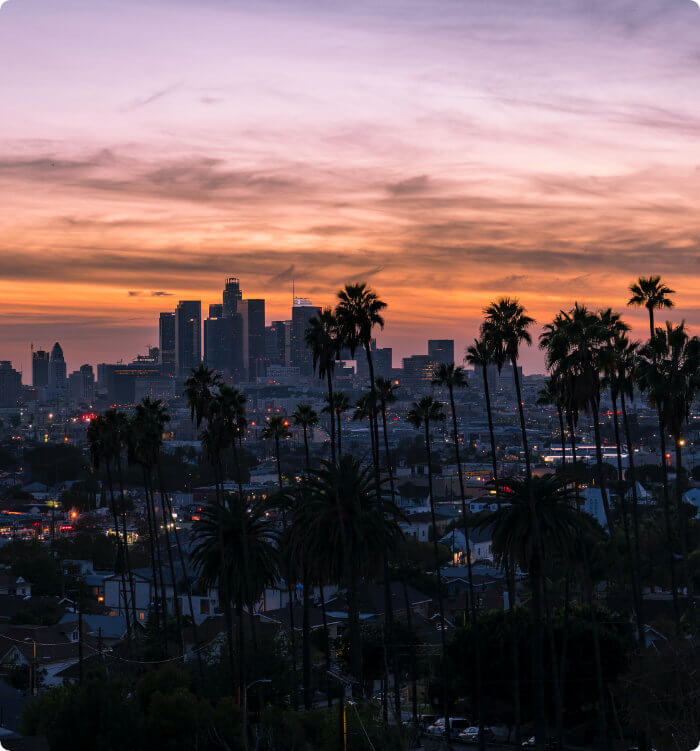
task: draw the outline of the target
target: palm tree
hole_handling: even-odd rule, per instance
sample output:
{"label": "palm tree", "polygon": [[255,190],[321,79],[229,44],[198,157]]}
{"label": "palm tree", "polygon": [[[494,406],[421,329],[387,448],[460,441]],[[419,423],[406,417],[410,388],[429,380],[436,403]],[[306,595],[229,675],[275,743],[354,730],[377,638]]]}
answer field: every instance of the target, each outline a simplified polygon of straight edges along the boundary
{"label": "palm tree", "polygon": [[313,429],[319,423],[318,415],[314,409],[308,404],[300,403],[292,416],[295,425],[302,428],[303,432],[307,473],[311,469],[310,464],[309,441],[309,431],[313,436]]}
{"label": "palm tree", "polygon": [[[472,627],[475,638],[475,670],[479,728],[479,747],[481,751],[485,748],[482,685],[480,639],[477,609],[472,577],[472,568],[470,544],[470,533],[468,519],[459,445],[460,441],[459,437],[454,392],[456,388],[466,388],[468,385],[464,369],[451,363],[440,363],[433,371],[432,385],[448,389],[452,419],[453,437],[459,483],[466,557],[469,583],[469,608]],[[465,626],[467,613],[465,611]]]}
{"label": "palm tree", "polygon": [[321,411],[330,415],[331,424],[335,421],[335,432],[337,447],[337,455],[339,458],[342,453],[342,435],[341,420],[342,414],[350,409],[350,403],[346,394],[335,390],[330,397],[326,396],[325,401],[325,405]]}
{"label": "palm tree", "polygon": [[360,397],[356,403],[352,419],[356,421],[368,420],[372,455],[375,456],[375,437],[374,432],[373,419],[376,413],[376,405],[374,404],[373,397],[371,392],[366,392]]}
{"label": "palm tree", "polygon": [[446,419],[441,404],[431,395],[426,395],[413,404],[407,415],[407,420],[417,429],[423,428],[428,468],[429,499],[431,514],[435,574],[438,588],[438,597],[441,628],[442,682],[442,708],[445,719],[445,735],[449,740],[448,693],[448,687],[444,603],[442,580],[438,547],[438,531],[435,515],[435,501],[434,497],[431,440],[431,425]]}
{"label": "palm tree", "polygon": [[[142,452],[149,460],[148,471],[157,470],[159,482],[161,515],[168,560],[173,596],[173,606],[176,622],[176,626],[181,645],[183,657],[185,649],[178,596],[178,581],[176,576],[170,540],[170,529],[173,520],[172,512],[168,513],[168,502],[164,487],[159,458],[162,444],[162,437],[166,425],[170,418],[159,400],[153,401],[147,398],[135,407],[134,420],[135,424],[140,427],[142,436]],[[153,512],[157,530],[156,506],[153,502]],[[168,601],[164,590],[164,602]]]}
{"label": "palm tree", "polygon": [[527,478],[531,478],[531,463],[525,421],[519,374],[517,362],[521,343],[531,344],[531,338],[528,328],[534,323],[534,319],[526,315],[525,309],[517,299],[503,298],[488,306],[484,311],[485,319],[482,325],[482,335],[492,352],[493,359],[500,371],[507,361],[512,366],[520,419],[523,447],[525,457]]}
{"label": "palm tree", "polygon": [[192,561],[199,574],[201,582],[206,586],[218,588],[220,601],[235,603],[238,616],[238,684],[242,693],[245,683],[243,653],[243,606],[250,608],[260,598],[266,587],[277,581],[278,569],[277,536],[272,519],[267,515],[265,507],[258,503],[251,504],[236,494],[228,494],[225,504],[210,504],[204,507],[193,529]]}
{"label": "palm tree", "polygon": [[362,663],[358,603],[359,586],[362,579],[374,577],[386,550],[391,551],[401,537],[398,521],[400,517],[398,510],[392,502],[385,502],[380,506],[376,503],[371,474],[356,458],[346,454],[335,463],[323,461],[318,472],[313,473],[307,481],[309,488],[309,502],[302,505],[295,514],[299,516],[298,529],[303,530],[304,548],[312,559],[327,567],[333,579],[342,576],[347,590],[351,674],[360,684],[362,680]]}
{"label": "palm tree", "polygon": [[556,406],[559,425],[562,455],[562,469],[565,475],[566,463],[566,445],[564,419],[563,396],[561,386],[561,379],[554,376],[551,376],[545,380],[545,384],[538,394],[537,404],[541,406]]}
{"label": "palm tree", "polygon": [[225,384],[220,384],[212,407],[219,419],[223,421],[224,428],[230,433],[230,441],[232,449],[239,495],[243,498],[244,494],[239,452],[239,448],[248,425],[246,414],[247,397],[240,391]]}
{"label": "palm tree", "polygon": [[[341,345],[341,338],[333,311],[329,308],[325,308],[316,316],[309,321],[304,337],[305,344],[311,350],[314,370],[318,373],[319,378],[326,378],[328,391],[327,399],[329,405],[334,403],[332,375]],[[331,453],[331,460],[336,461],[335,423],[332,411],[330,417]]]}
{"label": "palm tree", "polygon": [[535,736],[538,747],[543,748],[545,732],[544,701],[544,671],[542,641],[542,617],[543,579],[548,561],[555,555],[567,551],[579,534],[583,523],[582,518],[572,507],[565,481],[553,475],[523,480],[509,479],[506,484],[508,488],[506,496],[508,503],[485,515],[479,522],[480,528],[490,527],[492,536],[492,550],[497,564],[519,567],[528,572],[532,593],[533,641],[533,676],[535,684]]}
{"label": "palm tree", "polygon": [[[108,481],[111,508],[117,545],[117,554],[124,564],[121,568],[121,595],[123,600],[128,640],[131,644],[132,634],[131,626],[132,622],[129,611],[129,600],[127,593],[125,570],[127,558],[123,551],[127,546],[127,540],[126,535],[122,538],[119,526],[117,509],[114,497],[112,476],[110,465],[114,457],[115,437],[114,433],[106,418],[102,416],[98,416],[91,421],[87,428],[86,435],[90,455],[94,469],[98,471],[102,462],[105,462]],[[130,606],[134,607],[133,592]]]}
{"label": "palm tree", "polygon": [[656,276],[640,277],[633,283],[629,286],[629,290],[632,294],[627,304],[630,306],[646,307],[649,314],[650,332],[650,336],[653,340],[655,334],[654,315],[654,309],[665,309],[672,308],[675,303],[667,296],[676,293],[661,281],[661,277],[657,275]]}
{"label": "palm tree", "polygon": [[185,382],[184,396],[191,410],[191,418],[198,428],[208,416],[208,412],[213,394],[218,391],[222,384],[221,375],[201,364],[197,369],[193,369],[191,374]]}
{"label": "palm tree", "polygon": [[[482,335],[479,339],[475,339],[472,345],[466,348],[465,361],[480,372],[484,393],[489,429],[493,477],[497,503],[499,499],[499,482],[496,445],[488,379],[488,367],[494,363],[494,356],[491,344]],[[511,624],[509,632],[511,643],[513,678],[513,690],[516,746],[520,744],[521,739],[520,722],[520,661],[518,653],[518,639],[517,624],[515,616],[515,579],[514,572],[507,565],[506,570],[506,576]]]}
{"label": "palm tree", "polygon": [[632,497],[632,517],[634,532],[634,557],[638,588],[637,597],[637,625],[639,641],[643,644],[644,634],[643,598],[641,592],[641,568],[640,535],[638,499],[635,460],[634,455],[635,451],[630,428],[626,404],[627,398],[633,400],[634,390],[634,375],[636,367],[638,343],[629,341],[625,334],[617,334],[613,342],[614,361],[616,369],[612,383],[619,396],[628,455],[629,475]]}
{"label": "palm tree", "polygon": [[664,471],[664,499],[669,547],[672,543],[666,462],[666,431],[670,432],[674,439],[676,466],[676,511],[678,518],[678,529],[684,573],[688,594],[692,597],[692,581],[688,561],[688,548],[686,516],[683,507],[681,482],[682,464],[682,433],[700,385],[700,339],[688,335],[684,322],[676,326],[667,321],[665,328],[658,327],[652,340],[640,351],[638,374],[639,385],[658,412],[662,459]]}
{"label": "palm tree", "polygon": [[289,421],[284,415],[276,415],[271,417],[261,432],[261,436],[262,440],[270,440],[274,441],[276,463],[278,476],[279,490],[282,491],[283,487],[283,482],[281,466],[280,441],[285,440],[291,437],[291,433],[289,429]]}

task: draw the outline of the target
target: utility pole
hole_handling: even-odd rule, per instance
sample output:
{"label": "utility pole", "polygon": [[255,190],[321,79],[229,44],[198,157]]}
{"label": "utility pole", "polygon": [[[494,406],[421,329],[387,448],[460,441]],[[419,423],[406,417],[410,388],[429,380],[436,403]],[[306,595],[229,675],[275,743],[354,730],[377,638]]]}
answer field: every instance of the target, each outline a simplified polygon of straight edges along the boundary
{"label": "utility pole", "polygon": [[83,680],[83,625],[82,612],[79,605],[78,614],[78,627],[79,635],[78,633],[79,661],[79,684],[82,688]]}

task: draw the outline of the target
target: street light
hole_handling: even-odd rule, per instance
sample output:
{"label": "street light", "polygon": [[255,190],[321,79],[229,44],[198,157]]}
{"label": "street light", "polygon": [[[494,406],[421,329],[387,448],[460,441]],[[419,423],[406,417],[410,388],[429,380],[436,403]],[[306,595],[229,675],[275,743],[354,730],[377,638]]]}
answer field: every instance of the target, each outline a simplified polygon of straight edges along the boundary
{"label": "street light", "polygon": [[243,730],[244,746],[247,751],[248,747],[248,738],[247,715],[247,700],[248,690],[253,686],[259,684],[270,684],[272,679],[257,679],[244,686],[243,695]]}

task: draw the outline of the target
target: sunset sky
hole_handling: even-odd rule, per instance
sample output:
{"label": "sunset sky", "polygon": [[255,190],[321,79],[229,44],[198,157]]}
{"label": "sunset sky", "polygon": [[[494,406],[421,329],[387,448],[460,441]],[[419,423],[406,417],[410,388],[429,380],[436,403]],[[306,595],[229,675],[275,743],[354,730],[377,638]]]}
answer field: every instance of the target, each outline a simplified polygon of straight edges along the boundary
{"label": "sunset sky", "polygon": [[[60,338],[70,367],[131,357],[157,341],[157,314],[186,298],[217,302],[225,276],[239,275],[246,296],[267,298],[269,320],[289,317],[292,287],[318,304],[330,303],[343,281],[365,279],[390,303],[382,343],[395,348],[395,357],[426,351],[425,339],[454,337],[460,352],[477,331],[481,308],[497,295],[517,295],[539,322],[575,301],[623,308],[632,278],[659,272],[677,292],[675,318],[685,317],[697,334],[700,315],[700,8],[690,0],[358,0],[9,0],[0,10],[0,355],[23,366],[29,382],[29,344],[47,347]],[[638,337],[646,334],[644,313],[628,311]],[[536,348],[524,357],[526,372],[541,369]]]}

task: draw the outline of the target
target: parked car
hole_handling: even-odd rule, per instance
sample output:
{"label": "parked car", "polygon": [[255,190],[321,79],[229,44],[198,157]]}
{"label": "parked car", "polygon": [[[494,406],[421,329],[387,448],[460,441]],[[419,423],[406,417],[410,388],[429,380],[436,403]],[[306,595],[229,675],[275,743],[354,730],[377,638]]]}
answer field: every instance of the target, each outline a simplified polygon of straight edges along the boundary
{"label": "parked car", "polygon": [[[465,718],[451,717],[450,720],[450,736],[457,736],[460,731],[470,726],[470,721]],[[445,732],[445,721],[444,717],[440,717],[431,725],[427,728],[426,732],[431,735],[443,735]]]}
{"label": "parked car", "polygon": [[[467,743],[478,743],[479,737],[479,728],[475,726],[471,726],[462,731],[459,735],[459,739]],[[490,743],[495,742],[495,733],[489,728],[484,726],[483,733],[485,742]]]}

